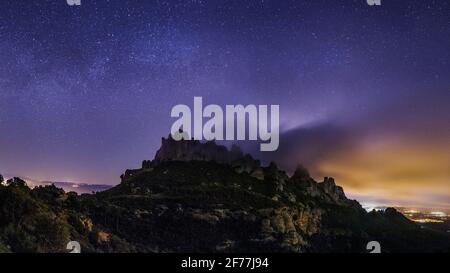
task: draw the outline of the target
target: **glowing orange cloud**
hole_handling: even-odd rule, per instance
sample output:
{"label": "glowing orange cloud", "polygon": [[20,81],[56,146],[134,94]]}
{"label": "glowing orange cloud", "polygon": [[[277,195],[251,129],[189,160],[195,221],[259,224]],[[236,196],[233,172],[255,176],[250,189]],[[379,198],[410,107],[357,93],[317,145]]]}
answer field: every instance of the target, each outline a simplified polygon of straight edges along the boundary
{"label": "glowing orange cloud", "polygon": [[389,203],[384,205],[407,205],[450,208],[450,140],[444,137],[437,137],[429,140],[419,139],[406,139],[393,136],[377,136],[363,141],[349,151],[340,151],[319,162],[317,169],[319,175],[333,175],[339,184],[343,186],[348,195],[365,200],[378,200]]}

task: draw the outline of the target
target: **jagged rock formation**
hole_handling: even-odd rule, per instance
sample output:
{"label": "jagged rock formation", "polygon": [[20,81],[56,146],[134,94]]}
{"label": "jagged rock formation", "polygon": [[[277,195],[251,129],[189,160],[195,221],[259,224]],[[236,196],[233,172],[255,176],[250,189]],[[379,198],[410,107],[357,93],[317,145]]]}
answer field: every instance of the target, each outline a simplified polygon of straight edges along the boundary
{"label": "jagged rock formation", "polygon": [[[255,159],[250,154],[244,154],[237,145],[233,145],[229,151],[225,146],[218,145],[213,141],[203,143],[195,140],[185,140],[175,141],[169,134],[168,138],[162,138],[161,148],[157,151],[153,161],[148,160],[144,160],[141,169],[127,170],[122,176],[122,181],[126,181],[140,173],[151,170],[159,164],[164,162],[179,161],[185,162],[196,161],[210,161],[231,166],[236,173],[247,173],[261,181],[266,179],[276,184],[276,195],[272,198],[277,199],[283,195],[295,203],[295,198],[292,194],[284,191],[285,183],[290,179],[285,172],[278,169],[277,165],[272,161],[268,167],[262,167],[260,161]],[[308,171],[303,167],[299,165],[291,179],[295,183],[301,186],[303,193],[315,197],[321,197],[324,201],[345,204],[354,203],[347,199],[342,188],[336,185],[333,178],[329,177],[325,177],[323,183],[318,183],[312,179]]]}
{"label": "jagged rock formation", "polygon": [[356,206],[357,202],[347,199],[345,195],[342,187],[336,185],[334,179],[331,177],[324,177],[324,180],[320,183],[318,183],[312,179],[308,171],[304,167],[298,166],[294,174],[291,178],[292,181],[301,192],[306,195],[319,198],[326,202],[330,202],[340,204],[352,204]]}
{"label": "jagged rock formation", "polygon": [[[419,249],[421,244],[413,238],[419,230],[416,225],[399,214],[395,216],[389,209],[385,214],[380,212],[366,213],[357,201],[347,199],[341,186],[337,186],[333,178],[326,176],[322,182],[315,181],[304,167],[299,166],[291,177],[273,162],[267,167],[261,166],[260,162],[249,155],[244,155],[236,145],[230,150],[213,142],[202,143],[197,141],[176,141],[170,138],[163,138],[161,147],[152,161],[144,161],[141,169],[127,170],[123,176],[121,185],[102,194],[106,196],[126,196],[130,194],[144,198],[141,202],[154,202],[159,203],[144,210],[140,208],[135,212],[141,220],[147,218],[154,222],[163,221],[171,226],[182,225],[189,230],[188,234],[167,234],[174,243],[170,246],[156,243],[151,249],[170,251],[238,252],[243,251],[282,252],[321,252],[325,251],[344,252],[365,252],[365,243],[371,240],[385,240],[383,244],[388,245],[388,251],[398,251],[403,247],[407,249]],[[386,235],[394,238],[403,232],[409,233],[410,246],[399,246],[398,242],[386,240]],[[198,242],[193,243],[191,239],[199,234],[203,234]],[[148,227],[155,229],[154,223]],[[166,236],[157,232],[159,237]],[[148,244],[155,244],[149,239]],[[402,227],[399,232],[397,224]]]}
{"label": "jagged rock formation", "polygon": [[[375,240],[381,243],[383,252],[421,252],[448,251],[450,247],[450,235],[421,228],[393,209],[368,213],[355,201],[347,199],[342,188],[336,185],[333,178],[325,177],[323,182],[316,182],[304,167],[299,166],[291,177],[273,163],[268,166],[263,166],[249,155],[244,155],[236,146],[230,150],[211,142],[207,143],[185,141],[177,142],[165,138],[153,161],[143,161],[142,168],[126,171],[119,185],[103,192],[78,196],[52,186],[29,189],[23,180],[13,179],[0,186],[0,217],[0,252],[64,252],[67,239],[79,241],[84,252],[306,252],[366,252],[366,243]],[[8,202],[8,200],[20,200],[20,202]]]}
{"label": "jagged rock formation", "polygon": [[167,138],[162,137],[161,148],[157,151],[153,161],[145,160],[143,161],[141,169],[127,170],[122,177],[122,180],[126,180],[140,172],[151,168],[160,163],[170,161],[181,161],[185,162],[196,161],[212,161],[221,164],[227,164],[233,166],[237,172],[246,172],[261,180],[264,179],[264,173],[261,167],[260,161],[254,159],[248,154],[243,153],[239,146],[233,144],[229,151],[226,146],[218,145],[213,141],[209,141],[204,143],[196,140],[185,140],[175,141],[170,134]]}
{"label": "jagged rock formation", "polygon": [[155,156],[155,162],[172,161],[191,161],[195,160],[206,161],[214,161],[223,164],[229,164],[244,157],[242,152],[239,147],[234,145],[230,152],[226,147],[218,145],[213,141],[209,141],[205,143],[195,140],[185,140],[175,141],[169,134],[168,138],[162,138],[162,144]]}

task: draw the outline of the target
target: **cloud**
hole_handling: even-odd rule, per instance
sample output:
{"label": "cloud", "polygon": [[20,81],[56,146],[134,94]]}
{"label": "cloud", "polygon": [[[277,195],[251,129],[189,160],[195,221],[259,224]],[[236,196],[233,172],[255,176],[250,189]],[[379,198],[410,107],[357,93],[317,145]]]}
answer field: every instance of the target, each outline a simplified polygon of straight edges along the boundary
{"label": "cloud", "polygon": [[330,123],[322,123],[324,124],[298,127],[282,133],[280,136],[280,145],[277,151],[270,153],[265,153],[259,152],[254,147],[250,147],[249,150],[264,162],[275,161],[281,167],[289,172],[293,172],[298,164],[302,164],[313,172],[318,163],[335,154],[340,152],[352,150],[353,148],[352,144],[358,133],[352,132],[348,128]]}
{"label": "cloud", "polygon": [[273,160],[282,168],[291,173],[299,163],[306,166],[317,180],[324,176],[333,176],[339,185],[343,186],[347,194],[363,202],[378,203],[382,205],[403,205],[450,208],[450,171],[449,164],[450,160],[448,136],[444,130],[441,134],[428,134],[407,129],[403,130],[389,130],[382,126],[374,128],[366,125],[343,126],[326,123],[318,125],[296,128],[283,133],[280,137],[280,147],[275,153],[259,153],[253,148],[252,153],[262,158],[265,163]]}

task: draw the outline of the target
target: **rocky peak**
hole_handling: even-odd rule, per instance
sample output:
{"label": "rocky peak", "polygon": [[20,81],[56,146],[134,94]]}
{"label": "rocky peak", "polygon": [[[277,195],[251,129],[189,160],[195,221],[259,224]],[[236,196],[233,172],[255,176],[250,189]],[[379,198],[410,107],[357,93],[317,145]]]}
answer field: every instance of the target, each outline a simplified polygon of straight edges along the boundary
{"label": "rocky peak", "polygon": [[348,200],[345,195],[342,187],[336,185],[333,177],[324,177],[324,181],[321,183],[319,183],[319,185],[323,190],[324,192],[330,196],[333,200],[337,202],[346,201]]}
{"label": "rocky peak", "polygon": [[[164,162],[177,161],[189,162],[194,161],[212,161],[221,164],[229,165],[236,173],[245,173],[266,183],[274,185],[275,194],[285,197],[290,200],[295,200],[291,193],[284,191],[288,183],[292,185],[305,194],[328,202],[344,204],[349,202],[344,193],[342,187],[336,185],[334,179],[330,177],[325,177],[323,182],[319,183],[314,180],[307,169],[299,164],[291,178],[272,161],[267,167],[262,167],[260,161],[255,159],[250,154],[244,154],[238,145],[232,145],[230,149],[222,145],[218,145],[215,141],[202,142],[195,140],[183,140],[175,141],[170,134],[167,138],[162,137],[161,146],[155,156],[154,160],[144,160],[141,169],[127,170],[122,176],[122,181],[126,181],[143,172],[152,170],[155,167]],[[185,134],[181,130],[179,134]]]}
{"label": "rocky peak", "polygon": [[[263,180],[265,175],[263,169],[259,160],[255,160],[250,154],[244,154],[240,147],[233,144],[230,149],[222,145],[219,145],[214,141],[201,142],[193,139],[189,140],[184,139],[177,141],[175,141],[170,134],[167,138],[162,138],[160,149],[157,151],[153,161],[149,160],[143,160],[141,169],[128,170],[121,176],[122,182],[145,170],[147,170],[163,162],[178,161],[188,162],[193,161],[213,161],[217,163],[230,165],[237,173],[248,173],[252,176],[260,180]],[[180,130],[179,134],[184,134],[182,130]]]}
{"label": "rocky peak", "polygon": [[348,200],[345,195],[342,187],[336,185],[334,178],[330,177],[325,177],[323,182],[318,183],[311,177],[307,169],[303,166],[299,165],[290,179],[291,183],[292,183],[305,194],[311,196],[324,200],[328,202],[343,204],[348,204],[352,201]]}
{"label": "rocky peak", "polygon": [[229,164],[235,161],[243,159],[245,157],[239,146],[233,145],[230,151],[224,146],[215,144],[215,141],[201,142],[197,140],[183,140],[175,141],[170,134],[167,138],[162,138],[161,146],[155,156],[155,162],[174,161],[192,161],[196,160],[203,161],[213,161],[224,164]]}
{"label": "rocky peak", "polygon": [[298,165],[292,177],[292,179],[304,181],[304,180],[308,180],[312,178],[311,177],[308,170],[303,166],[302,165]]}

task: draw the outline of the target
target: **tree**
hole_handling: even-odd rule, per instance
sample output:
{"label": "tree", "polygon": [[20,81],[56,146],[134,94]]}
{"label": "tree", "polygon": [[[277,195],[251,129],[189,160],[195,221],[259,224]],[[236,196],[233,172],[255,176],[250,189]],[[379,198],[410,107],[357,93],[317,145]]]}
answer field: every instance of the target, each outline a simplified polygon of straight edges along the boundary
{"label": "tree", "polygon": [[8,180],[7,180],[6,184],[9,186],[28,187],[27,186],[27,185],[25,181],[17,177],[13,177],[15,178],[12,178]]}
{"label": "tree", "polygon": [[1,185],[4,181],[4,179],[2,175],[0,173],[0,183]]}

